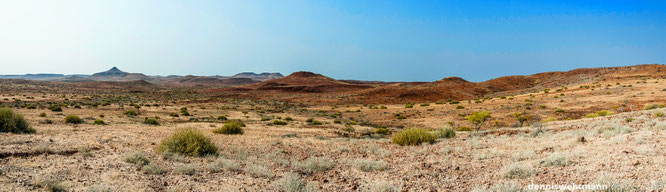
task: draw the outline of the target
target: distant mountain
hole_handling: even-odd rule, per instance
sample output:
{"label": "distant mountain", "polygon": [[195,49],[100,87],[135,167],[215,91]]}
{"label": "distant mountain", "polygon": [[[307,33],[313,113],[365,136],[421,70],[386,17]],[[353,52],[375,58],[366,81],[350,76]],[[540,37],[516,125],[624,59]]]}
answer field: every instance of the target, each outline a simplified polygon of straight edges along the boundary
{"label": "distant mountain", "polygon": [[109,70],[102,72],[96,73],[88,77],[89,80],[102,81],[132,81],[141,80],[150,81],[154,79],[141,73],[130,73],[119,70],[117,67],[114,67]]}
{"label": "distant mountain", "polygon": [[263,81],[280,78],[284,77],[282,74],[278,73],[269,73],[263,72],[265,73],[258,74],[251,72],[242,72],[244,73],[239,73],[231,77],[234,78],[249,78],[255,80]]}
{"label": "distant mountain", "polygon": [[333,92],[348,91],[372,88],[372,85],[355,84],[339,81],[323,75],[304,71],[295,72],[285,77],[269,80],[259,83],[238,87],[237,90],[270,90],[288,92],[305,92],[314,93]]}
{"label": "distant mountain", "polygon": [[87,75],[41,74],[11,75],[0,75],[0,79],[18,79],[33,80],[56,81],[144,81],[155,84],[163,84],[189,86],[222,86],[224,87],[242,85],[260,82],[285,77],[279,73],[262,73],[258,74],[251,72],[245,72],[230,76],[194,76],[190,75],[186,76],[171,75],[165,76],[150,76],[139,73],[131,73],[120,70],[116,67],[113,67],[106,71],[95,73],[91,75]]}
{"label": "distant mountain", "polygon": [[83,77],[87,77],[89,75],[74,75],[54,74],[27,74],[23,75],[0,75],[0,79],[14,79],[35,80],[52,80],[71,79]]}
{"label": "distant mountain", "polygon": [[164,84],[180,86],[209,86],[224,87],[228,87],[249,84],[256,83],[261,81],[254,80],[249,78],[221,78],[201,76],[195,76],[190,75],[182,77],[166,80],[159,83]]}

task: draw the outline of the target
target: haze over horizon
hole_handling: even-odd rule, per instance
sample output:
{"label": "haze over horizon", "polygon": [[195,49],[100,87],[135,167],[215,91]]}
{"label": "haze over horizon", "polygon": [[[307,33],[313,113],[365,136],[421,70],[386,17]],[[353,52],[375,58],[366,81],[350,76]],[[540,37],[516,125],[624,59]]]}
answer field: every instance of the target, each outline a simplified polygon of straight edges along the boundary
{"label": "haze over horizon", "polygon": [[310,71],[338,79],[397,81],[433,81],[452,76],[458,76],[471,81],[482,81],[506,75],[524,75],[552,71],[565,71],[577,68],[606,67],[661,63],[666,62],[666,3],[659,1],[625,1],[599,2],[559,1],[445,1],[416,2],[402,1],[279,1],[129,1],[84,1],[72,0],[56,1],[29,0],[0,2],[0,62],[2,74],[51,73],[74,74],[91,74],[117,67],[123,71],[151,75],[219,75],[228,76],[243,72],[279,72],[286,75],[296,71]]}

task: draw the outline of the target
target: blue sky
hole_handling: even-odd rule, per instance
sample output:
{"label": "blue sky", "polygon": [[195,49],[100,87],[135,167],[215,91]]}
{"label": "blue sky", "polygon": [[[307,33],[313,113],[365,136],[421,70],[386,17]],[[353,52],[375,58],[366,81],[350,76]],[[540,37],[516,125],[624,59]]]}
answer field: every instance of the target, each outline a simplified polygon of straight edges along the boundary
{"label": "blue sky", "polygon": [[20,1],[0,1],[0,74],[48,73],[89,74],[116,66],[125,71],[157,75],[232,75],[239,72],[280,72],[284,74],[302,70],[315,72],[339,79],[398,81],[432,81],[451,76],[458,76],[473,81],[482,81],[505,75],[526,75],[540,72],[569,70],[574,68],[620,66],[653,63],[666,63],[666,3],[662,1],[371,1],[290,1],[241,1],[101,0],[95,1],[81,0],[24,0]]}

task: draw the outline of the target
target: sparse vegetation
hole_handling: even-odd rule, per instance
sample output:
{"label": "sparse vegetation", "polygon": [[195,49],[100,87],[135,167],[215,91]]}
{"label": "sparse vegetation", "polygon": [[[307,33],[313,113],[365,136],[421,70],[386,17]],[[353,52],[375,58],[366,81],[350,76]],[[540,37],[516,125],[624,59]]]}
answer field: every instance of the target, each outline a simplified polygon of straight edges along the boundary
{"label": "sparse vegetation", "polygon": [[0,108],[0,132],[19,133],[17,134],[26,133],[35,133],[35,129],[32,128],[24,118],[22,115],[16,113],[10,109],[4,108]]}
{"label": "sparse vegetation", "polygon": [[47,108],[50,110],[54,112],[62,112],[62,107],[61,109],[60,105],[51,105]]}
{"label": "sparse vegetation", "polygon": [[160,124],[157,119],[153,118],[145,118],[143,123],[145,124],[152,125],[160,125]]}
{"label": "sparse vegetation", "polygon": [[481,126],[483,126],[488,119],[490,119],[491,115],[491,113],[486,111],[481,111],[483,112],[473,112],[471,115],[466,117],[467,120],[473,124],[474,124],[476,128],[475,128],[477,132],[480,130]]}
{"label": "sparse vegetation", "polygon": [[364,159],[356,159],[351,163],[351,167],[360,171],[367,172],[379,171],[383,171],[388,169],[388,164],[385,162],[380,160]]}
{"label": "sparse vegetation", "polygon": [[214,133],[220,134],[233,135],[237,134],[241,135],[245,132],[244,131],[242,127],[242,123],[235,121],[229,121],[225,123],[221,128],[213,130]]}
{"label": "sparse vegetation", "polygon": [[531,177],[534,173],[534,171],[530,168],[523,164],[519,163],[514,163],[504,167],[499,171],[500,175],[506,178],[513,179],[524,178]]}
{"label": "sparse vegetation", "polygon": [[74,124],[78,124],[83,123],[83,121],[79,116],[73,115],[67,115],[64,119],[65,122],[67,123]]}
{"label": "sparse vegetation", "polygon": [[452,127],[448,126],[446,126],[436,131],[436,136],[439,138],[454,138],[456,136],[456,132],[455,131]]}
{"label": "sparse vegetation", "polygon": [[418,128],[411,128],[402,131],[393,137],[393,143],[403,146],[408,145],[419,145],[423,143],[431,143],[435,142],[436,136],[431,133],[428,131],[424,129]]}
{"label": "sparse vegetation", "polygon": [[286,125],[289,124],[285,121],[279,120],[274,120],[273,125]]}
{"label": "sparse vegetation", "polygon": [[144,154],[138,151],[134,151],[125,155],[123,159],[125,162],[130,163],[136,165],[140,167],[147,165],[150,163],[150,160],[143,155]]}
{"label": "sparse vegetation", "polygon": [[333,163],[331,159],[327,157],[312,157],[300,162],[294,162],[293,165],[294,169],[306,174],[311,174],[315,172],[319,172],[326,171],[332,168],[333,167]]}
{"label": "sparse vegetation", "polygon": [[127,116],[131,116],[129,117],[136,116],[138,115],[136,111],[132,110],[127,110],[129,111],[125,111],[124,114]]}
{"label": "sparse vegetation", "polygon": [[163,140],[162,141],[157,150],[162,153],[165,152],[169,152],[183,155],[194,156],[200,156],[212,154],[217,154],[218,148],[213,142],[200,131],[190,128],[185,129],[180,129],[176,131],[173,135]]}
{"label": "sparse vegetation", "polygon": [[93,125],[106,125],[106,123],[104,121],[100,119],[96,119],[93,123]]}

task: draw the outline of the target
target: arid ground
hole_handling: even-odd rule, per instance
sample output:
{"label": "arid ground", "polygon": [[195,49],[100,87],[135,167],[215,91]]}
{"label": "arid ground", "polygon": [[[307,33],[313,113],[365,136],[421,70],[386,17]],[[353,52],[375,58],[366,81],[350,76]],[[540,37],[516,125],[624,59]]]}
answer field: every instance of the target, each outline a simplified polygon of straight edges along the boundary
{"label": "arid ground", "polygon": [[[165,83],[144,81],[60,81],[0,80],[0,100],[3,106],[24,117],[35,134],[0,133],[0,191],[281,191],[527,191],[530,184],[573,184],[606,186],[605,191],[666,191],[666,107],[666,65],[642,65],[628,67],[585,69],[500,78],[484,82],[470,82],[457,78],[447,78],[434,82],[369,82],[336,80],[314,73],[300,72],[284,77],[232,85],[226,80],[219,85],[179,84],[176,79]],[[164,141],[177,131],[198,130],[218,148],[215,154],[193,155],[166,152],[160,149]],[[411,128],[422,128],[437,137],[435,141],[402,146],[395,143],[394,137]],[[243,134],[219,134],[214,132],[230,122],[243,122]],[[478,127],[467,117],[483,110],[491,116]],[[65,117],[74,115],[80,117],[82,122],[66,122]],[[444,130],[454,130],[455,137],[440,136]]]}

